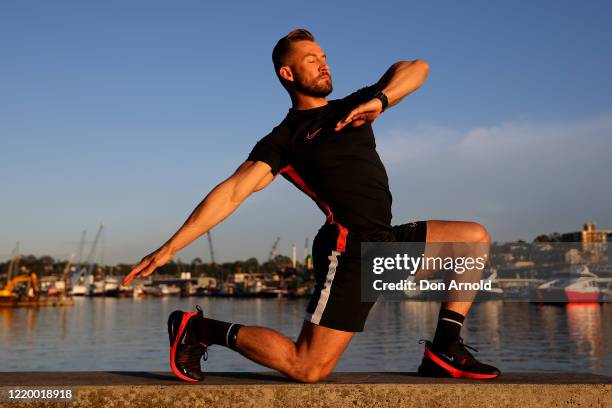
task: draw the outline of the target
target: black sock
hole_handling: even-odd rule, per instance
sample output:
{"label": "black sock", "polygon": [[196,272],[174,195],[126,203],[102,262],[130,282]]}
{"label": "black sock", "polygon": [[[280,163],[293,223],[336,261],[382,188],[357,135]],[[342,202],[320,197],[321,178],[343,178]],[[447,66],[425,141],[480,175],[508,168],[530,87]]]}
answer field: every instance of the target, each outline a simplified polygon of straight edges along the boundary
{"label": "black sock", "polygon": [[192,341],[203,342],[208,345],[215,344],[224,346],[236,350],[236,344],[238,332],[242,326],[239,324],[215,320],[213,319],[201,317],[196,317],[192,323],[193,333],[196,337],[196,339],[191,338],[186,341]]}
{"label": "black sock", "polygon": [[459,340],[460,333],[465,317],[459,313],[446,309],[441,309],[439,315],[438,323],[434,337],[433,342],[436,346],[444,347],[456,342]]}

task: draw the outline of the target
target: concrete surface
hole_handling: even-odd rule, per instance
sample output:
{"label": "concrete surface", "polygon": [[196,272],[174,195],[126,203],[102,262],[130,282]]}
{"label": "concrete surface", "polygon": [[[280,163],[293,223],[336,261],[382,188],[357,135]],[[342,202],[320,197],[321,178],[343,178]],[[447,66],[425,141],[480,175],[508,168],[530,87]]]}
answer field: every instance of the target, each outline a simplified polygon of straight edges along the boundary
{"label": "concrete surface", "polygon": [[[421,378],[412,373],[335,373],[323,382],[314,385],[295,383],[275,373],[210,373],[202,383],[184,383],[168,372],[0,372],[0,407],[194,407],[303,407],[381,407],[386,406],[423,407],[456,407],[577,406],[612,407],[612,378],[590,374],[570,373],[508,373],[492,381],[480,381]],[[9,390],[71,389],[74,397],[71,401],[32,399],[9,399]]]}

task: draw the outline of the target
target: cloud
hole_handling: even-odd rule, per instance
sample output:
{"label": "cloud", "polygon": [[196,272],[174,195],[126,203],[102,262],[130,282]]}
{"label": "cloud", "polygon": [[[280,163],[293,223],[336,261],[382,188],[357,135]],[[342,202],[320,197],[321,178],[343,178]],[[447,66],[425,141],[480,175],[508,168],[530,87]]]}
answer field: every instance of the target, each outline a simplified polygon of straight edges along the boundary
{"label": "cloud", "polygon": [[585,121],[547,122],[506,122],[496,126],[475,128],[465,131],[429,125],[421,125],[405,131],[390,131],[377,137],[378,149],[389,173],[394,200],[394,214],[403,219],[424,218],[478,219],[502,240],[521,237],[530,238],[542,232],[577,230],[586,220],[592,220],[604,227],[612,227],[612,191],[610,179],[612,172],[612,117],[601,117]]}

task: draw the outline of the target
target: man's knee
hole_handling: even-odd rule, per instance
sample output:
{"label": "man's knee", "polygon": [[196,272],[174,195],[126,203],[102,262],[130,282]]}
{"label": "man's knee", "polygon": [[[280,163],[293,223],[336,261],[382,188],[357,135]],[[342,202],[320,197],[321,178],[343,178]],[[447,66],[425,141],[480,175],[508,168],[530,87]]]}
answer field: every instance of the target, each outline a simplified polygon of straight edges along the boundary
{"label": "man's knee", "polygon": [[307,383],[315,383],[320,381],[327,377],[332,371],[335,366],[334,362],[314,361],[311,359],[298,358],[294,364],[292,364],[292,371],[289,376],[297,381]]}
{"label": "man's knee", "polygon": [[331,373],[332,369],[323,369],[319,367],[309,367],[299,371],[297,377],[295,377],[296,380],[301,382],[313,384],[318,382],[324,379]]}
{"label": "man's knee", "polygon": [[484,226],[478,223],[474,222],[470,222],[468,228],[467,227],[468,242],[476,242],[481,243],[490,242],[490,237],[487,231]]}

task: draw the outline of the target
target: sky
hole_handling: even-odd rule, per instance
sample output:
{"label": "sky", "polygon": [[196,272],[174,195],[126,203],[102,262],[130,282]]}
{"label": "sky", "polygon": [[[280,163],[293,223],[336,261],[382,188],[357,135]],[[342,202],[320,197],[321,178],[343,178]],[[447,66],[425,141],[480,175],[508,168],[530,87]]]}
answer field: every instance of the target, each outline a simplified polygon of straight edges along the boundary
{"label": "sky", "polygon": [[[349,2],[292,2],[124,1],[89,2],[56,0],[0,2],[0,261],[7,259],[18,240],[22,253],[66,258],[77,250],[82,229],[92,241],[99,223],[105,223],[104,263],[133,263],[166,242],[210,189],[229,176],[246,157],[254,144],[284,118],[291,102],[274,75],[270,52],[278,39],[297,26],[311,30],[327,54],[335,87],[330,98],[339,98],[363,86],[376,82],[388,67],[399,60],[423,59],[430,65],[430,74],[422,88],[382,115],[374,125],[378,151],[387,168],[393,199],[393,224],[429,219],[472,220],[484,224],[494,241],[532,239],[540,233],[577,231],[587,220],[612,230],[612,189],[610,185],[612,141],[612,2],[587,1]],[[254,257],[264,261],[276,237],[280,237],[279,252],[289,255],[292,241],[302,251],[306,237],[310,243],[325,218],[312,201],[280,177],[266,189],[254,194],[231,217],[211,231],[218,262]],[[195,257],[210,261],[206,240],[202,237],[176,256],[186,262]]]}

